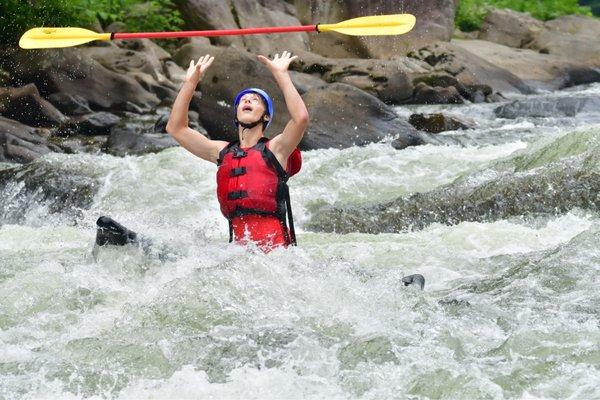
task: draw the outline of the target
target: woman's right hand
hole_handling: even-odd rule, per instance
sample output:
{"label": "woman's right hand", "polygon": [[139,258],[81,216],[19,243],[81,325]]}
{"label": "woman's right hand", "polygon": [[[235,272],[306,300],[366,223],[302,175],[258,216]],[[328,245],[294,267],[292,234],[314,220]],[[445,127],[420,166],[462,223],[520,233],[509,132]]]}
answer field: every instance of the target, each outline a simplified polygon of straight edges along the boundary
{"label": "woman's right hand", "polygon": [[215,58],[208,54],[199,58],[195,64],[193,59],[190,61],[190,65],[187,71],[185,81],[190,82],[197,84],[200,80],[205,70],[211,65]]}

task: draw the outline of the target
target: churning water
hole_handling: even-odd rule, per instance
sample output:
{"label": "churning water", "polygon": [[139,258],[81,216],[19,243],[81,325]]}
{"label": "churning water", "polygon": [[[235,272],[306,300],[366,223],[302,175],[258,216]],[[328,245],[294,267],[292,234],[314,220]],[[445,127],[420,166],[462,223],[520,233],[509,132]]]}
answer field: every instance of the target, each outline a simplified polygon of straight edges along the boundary
{"label": "churning water", "polygon": [[[306,152],[304,170],[290,182],[300,247],[266,253],[227,244],[227,228],[215,198],[215,167],[176,149],[139,157],[117,158],[105,155],[52,155],[38,162],[68,173],[75,170],[97,182],[91,203],[77,210],[37,199],[40,193],[16,196],[24,184],[17,179],[3,190],[0,226],[0,398],[154,398],[277,399],[580,398],[600,398],[600,221],[595,207],[576,207],[567,212],[529,215],[490,221],[431,224],[419,230],[377,234],[320,232],[306,228],[324,204],[370,204],[439,188],[457,180],[494,180],[494,171],[535,154],[535,169],[569,158],[583,159],[581,173],[598,175],[600,152],[600,112],[566,116],[526,117],[509,120],[495,118],[492,105],[466,105],[444,110],[477,122],[477,129],[443,134],[453,142],[445,146],[428,145],[396,151],[387,143],[344,149]],[[105,213],[152,240],[162,256],[131,248],[102,248],[92,257],[95,218]],[[600,85],[537,97],[545,99],[577,95],[600,96]],[[427,280],[424,292],[400,284],[402,276],[420,272]],[[433,111],[443,107],[414,107],[410,111]]]}

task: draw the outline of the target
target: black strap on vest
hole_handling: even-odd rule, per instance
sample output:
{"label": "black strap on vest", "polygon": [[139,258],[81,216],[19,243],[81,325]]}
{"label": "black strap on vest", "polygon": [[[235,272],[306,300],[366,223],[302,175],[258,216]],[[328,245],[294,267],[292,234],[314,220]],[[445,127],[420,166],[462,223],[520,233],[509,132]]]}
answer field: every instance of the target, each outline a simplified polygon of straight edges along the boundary
{"label": "black strap on vest", "polygon": [[[275,216],[281,221],[285,236],[289,243],[295,246],[297,245],[290,198],[289,189],[287,182],[289,176],[271,151],[267,148],[266,144],[269,139],[262,137],[254,147],[260,151],[267,165],[274,169],[279,178],[276,201],[278,210],[275,213],[252,209],[247,209],[239,207],[228,217],[229,227],[229,242],[233,242],[233,231],[232,218],[250,214],[268,216]],[[226,153],[233,151],[234,153],[233,158],[247,157],[247,153],[239,147],[239,141],[234,142],[230,142],[219,154],[217,165],[220,165]],[[228,198],[232,200],[247,197],[247,191],[236,191],[228,193]],[[231,176],[237,176],[246,173],[245,167],[241,167],[232,169]],[[286,213],[289,226],[289,237],[286,221]],[[237,171],[243,169],[243,172]]]}

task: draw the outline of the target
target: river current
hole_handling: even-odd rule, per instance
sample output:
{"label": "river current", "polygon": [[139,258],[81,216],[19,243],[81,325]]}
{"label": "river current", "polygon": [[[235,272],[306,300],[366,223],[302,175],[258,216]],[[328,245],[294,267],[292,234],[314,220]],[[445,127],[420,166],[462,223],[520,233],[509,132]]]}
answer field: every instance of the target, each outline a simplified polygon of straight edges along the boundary
{"label": "river current", "polygon": [[[303,171],[289,181],[300,246],[268,254],[227,243],[227,226],[216,201],[215,167],[176,148],[145,156],[119,158],[106,155],[49,155],[44,162],[78,169],[98,180],[100,186],[89,207],[73,213],[51,213],[48,204],[11,199],[7,189],[0,200],[20,210],[20,219],[0,217],[0,398],[231,399],[519,399],[600,399],[600,219],[596,209],[575,207],[567,212],[530,215],[492,221],[428,225],[422,229],[383,234],[319,232],[306,228],[313,214],[325,204],[366,204],[436,189],[460,179],[481,179],[489,169],[541,150],[538,167],[573,154],[574,150],[563,150],[571,134],[597,145],[577,152],[600,152],[600,112],[501,119],[494,115],[495,104],[458,105],[397,107],[398,114],[441,111],[474,121],[476,129],[443,133],[450,144],[420,146],[397,151],[387,142],[341,150],[331,149],[305,152]],[[94,249],[95,219],[106,214],[153,241],[158,255],[133,247]],[[600,84],[521,98],[550,100],[572,96],[600,96]],[[426,278],[425,290],[402,286],[401,277],[417,272]]]}

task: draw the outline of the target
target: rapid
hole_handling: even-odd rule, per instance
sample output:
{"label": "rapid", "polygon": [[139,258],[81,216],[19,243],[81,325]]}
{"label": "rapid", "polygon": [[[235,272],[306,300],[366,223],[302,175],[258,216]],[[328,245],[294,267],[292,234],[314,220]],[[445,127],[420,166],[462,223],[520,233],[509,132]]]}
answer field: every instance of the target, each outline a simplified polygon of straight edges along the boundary
{"label": "rapid", "polygon": [[[395,109],[404,118],[414,112],[444,112],[474,121],[476,129],[439,134],[447,142],[396,150],[387,142],[365,146],[304,152],[304,168],[290,183],[299,246],[265,253],[228,243],[227,223],[220,213],[216,197],[215,167],[177,148],[143,156],[121,158],[100,154],[53,154],[31,163],[36,167],[81,176],[93,189],[88,200],[67,204],[69,198],[29,190],[18,172],[0,193],[0,399],[45,398],[315,399],[600,398],[600,242],[599,195],[592,184],[598,181],[600,157],[600,109],[500,118],[493,111],[499,104],[473,104],[456,106],[408,106]],[[450,185],[477,185],[498,180],[505,171],[544,176],[564,164],[586,178],[578,192],[566,193],[546,210],[522,215],[509,210],[492,219],[455,212],[451,223],[413,224],[398,232],[362,233],[360,229],[341,234],[329,220],[331,207],[369,207],[413,194],[431,192]],[[155,243],[150,252],[134,247],[94,248],[95,219],[106,214]],[[600,97],[600,84],[513,99],[551,102],[570,97]],[[427,279],[424,291],[401,285],[402,276],[420,273]],[[582,192],[590,198],[586,204],[579,201]]]}

